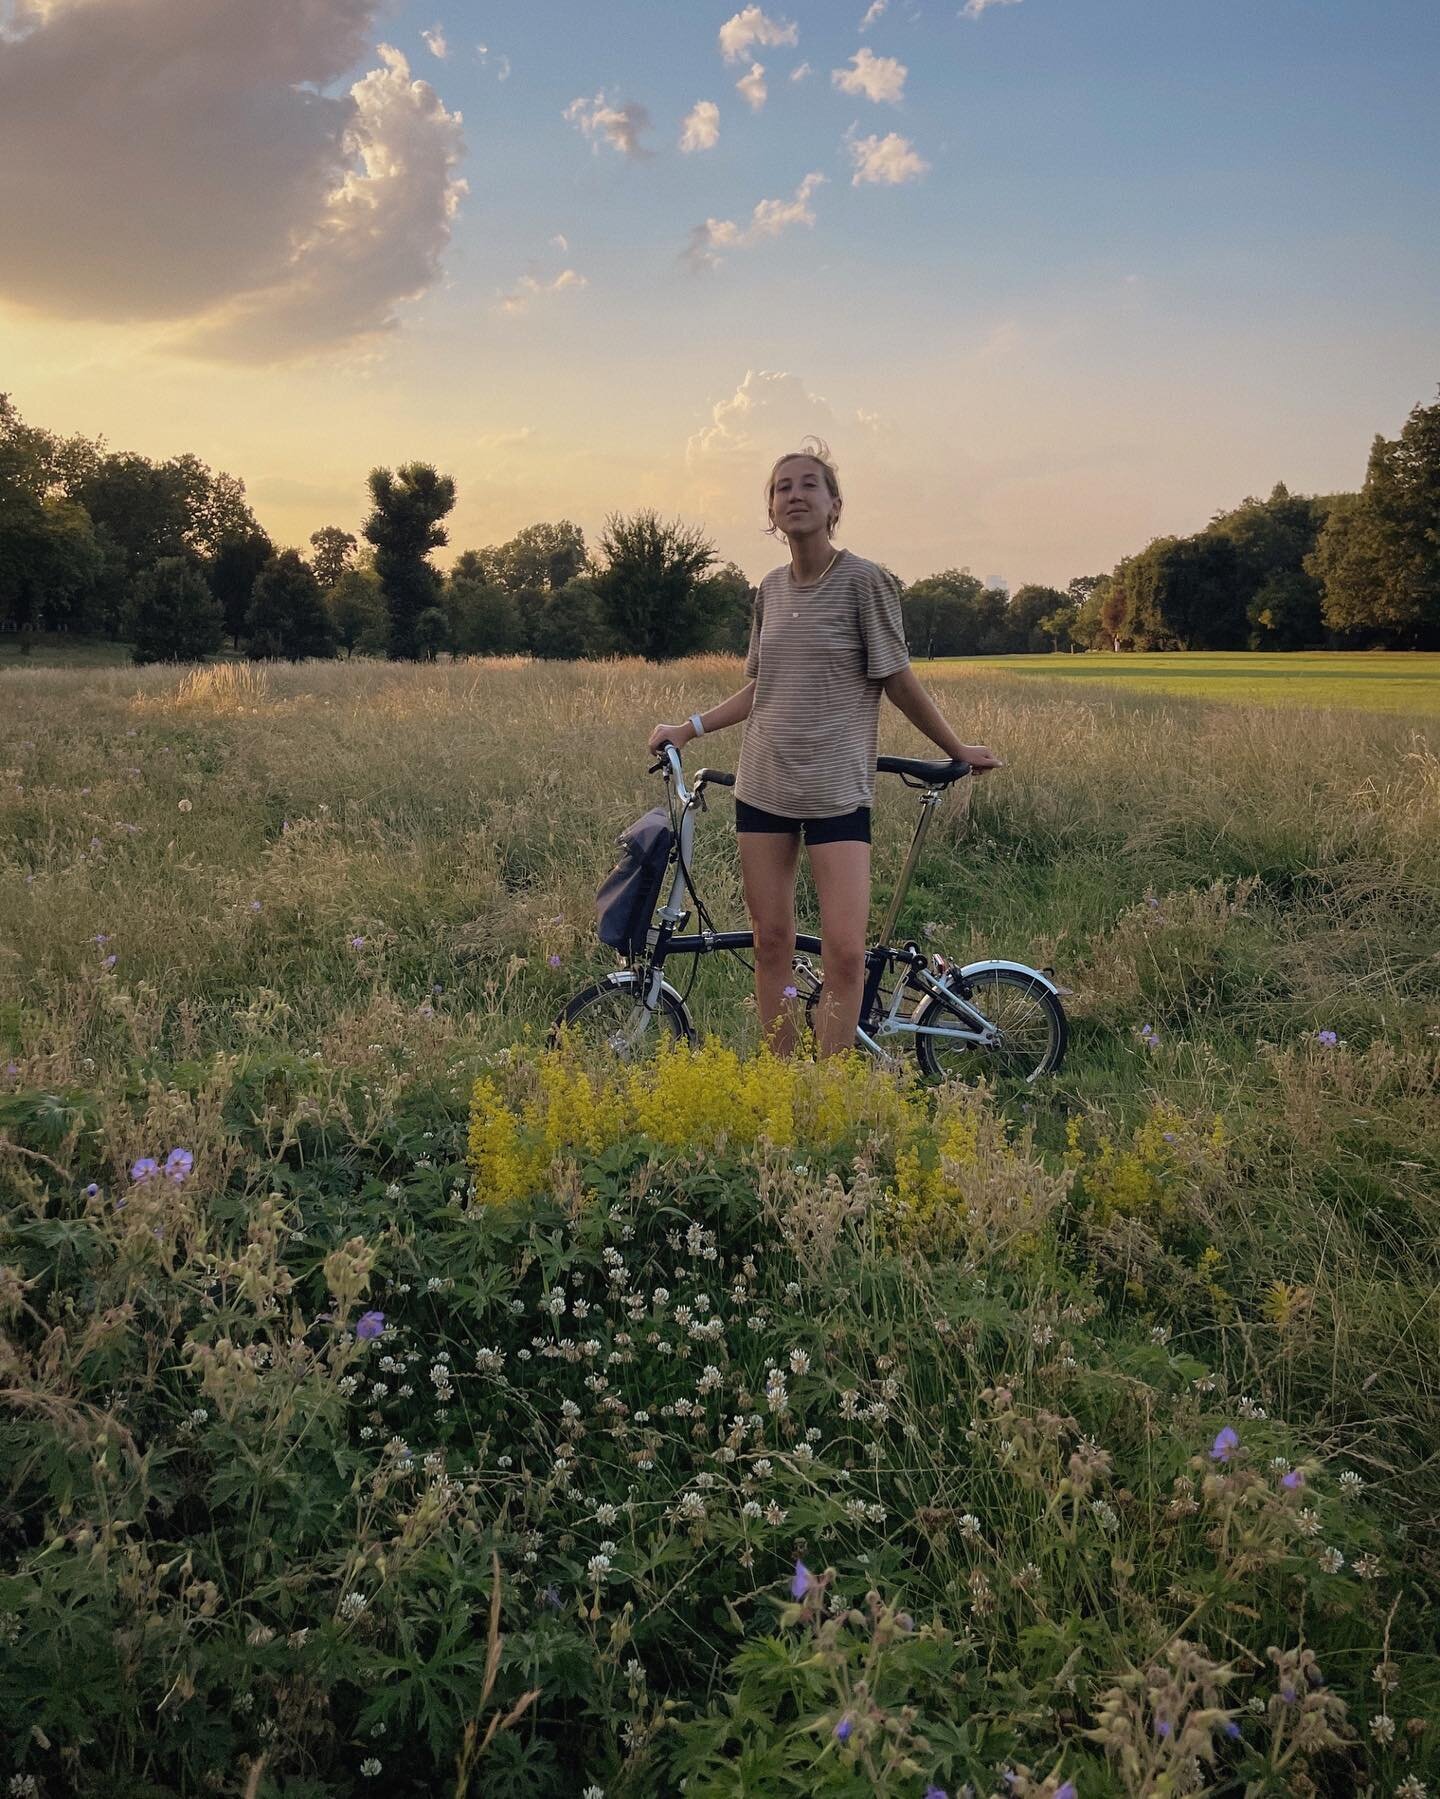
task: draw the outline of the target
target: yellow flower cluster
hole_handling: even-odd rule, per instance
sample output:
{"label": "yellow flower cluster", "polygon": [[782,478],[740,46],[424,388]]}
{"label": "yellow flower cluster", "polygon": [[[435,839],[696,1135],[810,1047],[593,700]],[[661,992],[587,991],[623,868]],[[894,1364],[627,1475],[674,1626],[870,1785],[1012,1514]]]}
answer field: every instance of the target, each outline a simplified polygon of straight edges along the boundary
{"label": "yellow flower cluster", "polygon": [[1126,1144],[1092,1122],[1073,1116],[1067,1127],[1067,1165],[1075,1171],[1078,1190],[1090,1200],[1095,1222],[1103,1226],[1116,1216],[1139,1217],[1162,1229],[1183,1215],[1187,1177],[1222,1160],[1226,1141],[1220,1116],[1206,1122],[1189,1119],[1169,1103],[1156,1102]]}
{"label": "yellow flower cluster", "polygon": [[663,1047],[653,1059],[628,1066],[588,1066],[567,1050],[533,1059],[522,1057],[476,1081],[472,1094],[468,1143],[478,1194],[488,1203],[507,1203],[543,1192],[557,1162],[592,1156],[629,1137],[642,1136],[670,1150],[749,1149],[761,1143],[822,1153],[871,1147],[885,1161],[904,1167],[899,1194],[906,1205],[932,1209],[946,1201],[948,1170],[973,1153],[976,1125],[960,1107],[931,1120],[928,1097],[852,1056],[815,1062],[777,1058],[764,1049],[748,1061],[713,1040],[695,1049],[683,1043]]}

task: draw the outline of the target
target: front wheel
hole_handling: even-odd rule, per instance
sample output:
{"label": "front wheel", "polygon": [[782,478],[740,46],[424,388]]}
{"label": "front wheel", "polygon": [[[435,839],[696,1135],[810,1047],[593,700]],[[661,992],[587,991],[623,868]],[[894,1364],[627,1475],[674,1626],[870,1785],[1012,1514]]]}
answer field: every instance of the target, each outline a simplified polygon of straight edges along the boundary
{"label": "front wheel", "polygon": [[680,995],[663,986],[654,1013],[648,1013],[641,1002],[637,976],[627,969],[601,979],[574,995],[554,1022],[550,1035],[550,1047],[569,1046],[631,1062],[654,1054],[658,1046],[695,1040],[695,1030]]}
{"label": "front wheel", "polygon": [[974,1030],[974,1024],[943,995],[926,996],[914,1014],[916,1056],[926,1078],[972,1080],[980,1075],[1028,1083],[1059,1068],[1067,1046],[1068,1024],[1059,1000],[1042,981],[1019,970],[1000,968],[978,971],[966,979],[966,999],[994,1030],[994,1039],[987,1046],[943,1033]]}

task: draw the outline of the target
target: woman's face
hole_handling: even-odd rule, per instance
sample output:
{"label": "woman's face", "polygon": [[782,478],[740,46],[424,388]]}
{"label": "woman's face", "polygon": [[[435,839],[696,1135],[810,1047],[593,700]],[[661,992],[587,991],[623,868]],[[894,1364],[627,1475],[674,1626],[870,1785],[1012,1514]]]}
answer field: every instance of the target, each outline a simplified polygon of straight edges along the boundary
{"label": "woman's face", "polygon": [[779,466],[774,476],[770,514],[774,523],[786,536],[825,531],[837,509],[837,503],[829,491],[824,466],[811,457],[797,456],[785,459]]}

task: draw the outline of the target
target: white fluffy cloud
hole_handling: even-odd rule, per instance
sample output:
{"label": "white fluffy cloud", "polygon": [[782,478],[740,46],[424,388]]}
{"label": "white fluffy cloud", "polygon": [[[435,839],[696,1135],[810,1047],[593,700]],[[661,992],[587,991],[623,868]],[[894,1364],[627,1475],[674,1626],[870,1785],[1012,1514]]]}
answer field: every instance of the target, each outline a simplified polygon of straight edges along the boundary
{"label": "white fluffy cloud", "polygon": [[893,57],[878,57],[867,47],[863,47],[851,57],[853,68],[832,70],[832,84],[841,91],[852,96],[864,96],[873,102],[898,104],[901,100],[908,71],[906,66]]}
{"label": "white fluffy cloud", "polygon": [[990,6],[1018,4],[1020,0],[966,0],[960,16],[972,19],[978,19]]}
{"label": "white fluffy cloud", "polygon": [[443,28],[439,23],[430,29],[422,32],[422,39],[429,50],[438,60],[444,60],[448,57],[449,49]]}
{"label": "white fluffy cloud", "polygon": [[590,100],[578,97],[565,109],[564,117],[591,139],[593,148],[597,150],[603,138],[618,152],[633,158],[643,158],[655,154],[639,143],[640,134],[650,129],[650,117],[646,107],[632,101],[619,108],[610,106],[603,91]]}
{"label": "white fluffy cloud", "polygon": [[852,186],[865,184],[897,185],[916,180],[929,170],[930,164],[921,158],[908,140],[896,133],[890,133],[883,137],[873,135],[849,141],[849,149],[854,167]]}
{"label": "white fluffy cloud", "polygon": [[732,16],[721,28],[718,35],[721,51],[728,62],[742,61],[756,44],[767,46],[794,45],[798,43],[798,28],[794,23],[773,19],[764,13],[760,6],[752,4]]}
{"label": "white fluffy cloud", "polygon": [[[695,470],[754,460],[757,466],[756,487],[761,483],[771,461],[812,433],[823,436],[834,424],[834,413],[827,401],[808,392],[801,377],[787,372],[748,370],[735,392],[714,405],[710,423],[688,439],[685,452],[687,467]],[[757,464],[767,456],[769,460],[762,469]]]}
{"label": "white fluffy cloud", "polygon": [[460,196],[461,122],[392,48],[380,47],[380,66],[339,95],[322,92],[369,55],[378,0],[173,0],[11,0],[0,64],[0,185],[6,224],[0,295],[53,315],[95,319],[170,321],[177,346],[217,357],[272,361],[345,344],[394,327],[396,304],[423,292],[436,279]]}
{"label": "white fluffy cloud", "polygon": [[720,262],[719,251],[748,248],[780,235],[793,225],[813,226],[816,217],[809,203],[814,192],[826,180],[822,174],[813,171],[805,177],[789,200],[769,199],[757,203],[747,224],[742,225],[735,221],[710,218],[693,230],[684,258],[695,268],[714,267]]}
{"label": "white fluffy cloud", "polygon": [[768,92],[764,77],[765,73],[763,65],[757,62],[751,66],[748,73],[736,82],[737,89],[753,110],[758,111],[764,106]]}
{"label": "white fluffy cloud", "polygon": [[512,289],[501,297],[499,307],[501,311],[513,315],[526,311],[535,300],[588,286],[588,279],[572,268],[566,268],[550,281],[546,282],[529,275],[521,276]]}
{"label": "white fluffy cloud", "polygon": [[684,120],[679,146],[683,153],[692,153],[713,148],[719,138],[719,109],[715,102],[703,100],[698,102]]}

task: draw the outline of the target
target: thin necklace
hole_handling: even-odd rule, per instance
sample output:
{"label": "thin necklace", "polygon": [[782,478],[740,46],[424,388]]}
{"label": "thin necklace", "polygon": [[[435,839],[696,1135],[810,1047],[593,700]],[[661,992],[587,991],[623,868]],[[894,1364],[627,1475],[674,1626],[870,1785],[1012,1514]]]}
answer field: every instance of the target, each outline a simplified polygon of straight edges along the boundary
{"label": "thin necklace", "polygon": [[833,567],[842,551],[836,550],[823,571],[813,581],[802,583],[796,580],[794,574],[793,561],[791,567],[791,577],[792,585],[798,588],[807,589],[818,586],[825,578]]}

